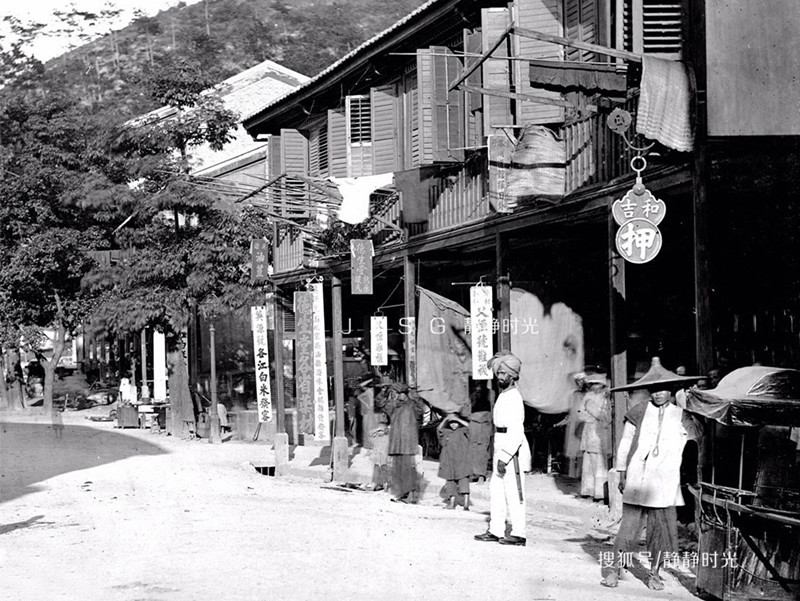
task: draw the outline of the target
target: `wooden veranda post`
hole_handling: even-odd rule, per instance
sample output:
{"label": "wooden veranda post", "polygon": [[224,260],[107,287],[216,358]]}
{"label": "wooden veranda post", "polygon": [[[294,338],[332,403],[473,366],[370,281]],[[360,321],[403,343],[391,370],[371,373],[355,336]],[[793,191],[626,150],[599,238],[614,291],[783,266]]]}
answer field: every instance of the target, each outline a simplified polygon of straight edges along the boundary
{"label": "wooden veranda post", "polygon": [[147,381],[147,343],[146,328],[142,328],[140,335],[141,367],[141,399],[150,398],[151,395]]}
{"label": "wooden veranda post", "polygon": [[285,392],[283,356],[284,314],[281,300],[282,296],[281,290],[276,286],[274,290],[273,300],[274,304],[274,322],[273,351],[275,389],[274,404],[276,424],[276,433],[282,433],[286,432],[285,423],[285,403],[284,398]]}
{"label": "wooden veranda post", "polygon": [[511,336],[510,327],[502,327],[502,324],[509,324],[511,319],[510,296],[510,279],[506,271],[507,267],[505,263],[506,241],[503,235],[498,232],[495,237],[496,259],[497,287],[497,296],[499,303],[499,312],[498,319],[501,325],[499,329],[499,350],[511,351]]}
{"label": "wooden veranda post", "polygon": [[415,318],[411,321],[406,323],[410,326],[405,333],[405,359],[406,381],[409,387],[416,387],[417,381],[416,330],[416,266],[407,255],[404,259],[404,309],[406,318]]}
{"label": "wooden veranda post", "polygon": [[214,444],[221,443],[220,424],[218,409],[217,383],[216,360],[215,337],[215,326],[212,320],[209,324],[209,341],[210,363],[210,383],[211,405],[209,409],[209,443]]}
{"label": "wooden veranda post", "polygon": [[[615,242],[617,225],[609,209],[608,216],[608,256],[609,278],[609,312],[610,372],[611,388],[627,384],[627,351],[624,327],[625,321],[626,283],[625,278],[626,268],[624,259],[617,253]],[[612,393],[613,421],[612,425],[614,454],[621,438],[627,406],[625,393]]]}
{"label": "wooden veranda post", "polygon": [[339,437],[345,437],[344,416],[344,367],[342,341],[342,314],[341,281],[338,277],[332,276],[332,333],[334,384],[335,412],[336,426],[334,436]]}

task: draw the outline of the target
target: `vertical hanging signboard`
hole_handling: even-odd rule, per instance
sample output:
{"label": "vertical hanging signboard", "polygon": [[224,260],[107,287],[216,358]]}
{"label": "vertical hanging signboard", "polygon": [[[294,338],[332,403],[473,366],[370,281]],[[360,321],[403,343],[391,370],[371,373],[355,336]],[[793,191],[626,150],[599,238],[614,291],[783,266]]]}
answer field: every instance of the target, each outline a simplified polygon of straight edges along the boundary
{"label": "vertical hanging signboard", "polygon": [[268,273],[268,249],[269,241],[262,239],[251,239],[251,283],[258,283],[267,279]]}
{"label": "vertical hanging signboard", "polygon": [[506,190],[507,185],[508,171],[512,163],[514,143],[505,133],[488,135],[489,181],[489,201],[497,213],[508,213],[513,212],[509,206]]}
{"label": "vertical hanging signboard", "polygon": [[314,433],[314,391],[313,296],[311,292],[297,290],[294,295],[295,329],[295,342],[296,396],[298,427],[298,433],[309,435]]}
{"label": "vertical hanging signboard", "polygon": [[371,323],[370,332],[371,366],[384,366],[388,364],[388,324],[386,316],[371,316]]}
{"label": "vertical hanging signboard", "polygon": [[269,365],[268,339],[267,332],[267,311],[265,306],[251,306],[251,324],[253,339],[256,386],[256,394],[259,422],[271,422],[273,417]]}
{"label": "vertical hanging signboard", "polygon": [[493,356],[492,312],[493,294],[491,286],[479,285],[470,288],[470,320],[472,360],[472,379],[477,380],[490,380],[492,375],[487,365],[488,360]]}
{"label": "vertical hanging signboard", "polygon": [[406,317],[405,325],[408,329],[406,335],[406,340],[407,374],[408,385],[411,387],[416,387],[417,381],[417,340],[416,317]]}
{"label": "vertical hanging signboard", "polygon": [[351,262],[351,294],[356,295],[369,295],[373,294],[373,266],[372,259],[374,255],[373,245],[371,240],[358,240],[354,239],[350,240]]}
{"label": "vertical hanging signboard", "polygon": [[315,283],[311,285],[313,320],[313,343],[314,403],[314,435],[316,441],[330,441],[329,409],[326,346],[324,311],[323,283]]}

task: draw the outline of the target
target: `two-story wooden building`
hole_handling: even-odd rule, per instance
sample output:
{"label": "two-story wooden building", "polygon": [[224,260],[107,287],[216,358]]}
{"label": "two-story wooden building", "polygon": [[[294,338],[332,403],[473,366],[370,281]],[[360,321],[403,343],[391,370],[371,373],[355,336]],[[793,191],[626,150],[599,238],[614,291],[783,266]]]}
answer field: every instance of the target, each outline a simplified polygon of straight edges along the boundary
{"label": "two-story wooden building", "polygon": [[[724,2],[709,9],[703,0],[433,0],[350,53],[296,89],[243,121],[251,136],[268,140],[269,175],[282,183],[265,192],[262,200],[276,216],[273,281],[285,301],[280,336],[292,340],[291,293],[319,274],[332,283],[328,329],[338,363],[341,334],[368,339],[368,316],[379,312],[389,316],[390,341],[406,359],[406,378],[413,384],[415,364],[400,317],[414,316],[417,285],[468,306],[468,284],[483,281],[495,284],[499,323],[511,321],[511,288],[523,289],[540,300],[545,321],[556,304],[567,305],[581,320],[580,352],[584,362],[609,366],[615,383],[624,383],[656,354],[671,368],[686,364],[690,371],[711,369],[717,358],[711,339],[715,330],[725,336],[727,324],[712,322],[709,256],[725,252],[709,248],[709,241],[725,242],[725,231],[709,231],[709,206],[725,192],[713,193],[724,160],[709,158],[706,106],[706,55],[715,43],[707,37],[732,18]],[[366,227],[375,246],[375,288],[373,296],[353,296],[339,284],[349,282],[350,254],[327,245],[321,225],[331,214],[320,185],[327,177],[354,178],[393,172],[394,183],[373,193]],[[695,132],[683,146],[658,143],[634,134],[634,125],[623,136],[609,128],[609,114],[624,108],[636,122],[643,85],[666,88],[668,102],[676,84],[668,77],[641,73],[648,56],[676,61],[684,78],[684,119]],[[632,158],[644,155],[643,184],[668,207],[660,227],[662,246],[657,256],[644,264],[627,264],[616,250],[618,228],[610,207],[636,183]],[[751,156],[767,149],[771,142],[760,137],[760,150],[739,142],[735,166],[747,165]],[[500,325],[496,346],[509,349],[513,333]],[[730,292],[737,275],[726,269],[718,285]],[[293,397],[294,391],[279,382],[277,396]],[[340,377],[333,388],[338,401],[344,396]],[[771,170],[785,191],[787,175]],[[753,188],[738,181],[737,195]],[[742,220],[729,207],[725,218]]]}

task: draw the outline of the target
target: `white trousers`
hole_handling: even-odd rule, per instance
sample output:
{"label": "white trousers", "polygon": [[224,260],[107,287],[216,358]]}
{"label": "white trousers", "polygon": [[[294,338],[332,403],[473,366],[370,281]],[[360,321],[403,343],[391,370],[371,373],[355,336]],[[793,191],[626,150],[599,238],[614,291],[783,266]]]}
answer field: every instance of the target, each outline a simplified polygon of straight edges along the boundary
{"label": "white trousers", "polygon": [[490,515],[489,532],[499,537],[505,536],[507,514],[510,519],[512,527],[511,535],[526,538],[525,522],[525,488],[524,474],[520,474],[520,480],[522,487],[522,500],[520,500],[514,461],[507,463],[505,476],[501,477],[497,474],[497,458],[494,458],[493,464],[494,468],[490,481]]}

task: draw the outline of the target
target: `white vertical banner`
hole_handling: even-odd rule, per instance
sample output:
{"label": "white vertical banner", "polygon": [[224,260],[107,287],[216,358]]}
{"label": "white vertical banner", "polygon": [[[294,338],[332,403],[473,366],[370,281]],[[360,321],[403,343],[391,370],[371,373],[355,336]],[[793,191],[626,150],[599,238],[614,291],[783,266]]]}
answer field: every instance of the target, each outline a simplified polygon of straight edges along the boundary
{"label": "white vertical banner", "polygon": [[154,386],[152,394],[155,400],[165,401],[167,398],[167,383],[168,379],[167,370],[167,361],[165,337],[163,333],[153,330],[153,357],[154,379]]}
{"label": "white vertical banner", "polygon": [[487,365],[488,360],[493,356],[493,341],[492,318],[493,290],[491,286],[479,285],[470,288],[470,324],[472,359],[472,376],[474,380],[489,380],[493,377]]}
{"label": "white vertical banner", "polygon": [[370,339],[370,344],[371,366],[384,366],[388,364],[388,321],[386,316],[371,316]]}
{"label": "white vertical banner", "polygon": [[271,422],[273,418],[272,409],[272,401],[269,368],[269,355],[267,329],[267,306],[251,306],[251,324],[253,339],[257,408],[259,422]]}
{"label": "white vertical banner", "polygon": [[314,283],[309,286],[313,296],[312,308],[313,318],[313,345],[314,355],[313,362],[314,384],[314,433],[316,441],[330,441],[330,432],[328,398],[328,388],[324,308],[323,283]]}

